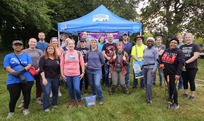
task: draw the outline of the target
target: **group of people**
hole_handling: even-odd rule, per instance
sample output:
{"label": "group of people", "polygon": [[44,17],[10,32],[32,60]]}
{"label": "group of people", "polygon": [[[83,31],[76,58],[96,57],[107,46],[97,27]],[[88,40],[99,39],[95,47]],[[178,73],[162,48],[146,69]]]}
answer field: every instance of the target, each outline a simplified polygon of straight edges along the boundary
{"label": "group of people", "polygon": [[[188,97],[188,81],[190,84],[191,93],[188,99],[194,99],[195,95],[195,78],[197,70],[197,60],[200,51],[198,46],[192,42],[194,39],[192,33],[187,33],[184,38],[185,40],[185,44],[179,39],[183,39],[183,37],[174,37],[169,42],[169,48],[167,48],[162,43],[162,37],[160,36],[156,37],[156,41],[153,37],[147,37],[146,44],[143,44],[144,38],[141,36],[137,36],[134,40],[136,44],[134,46],[129,42],[129,38],[127,32],[122,35],[123,40],[116,43],[113,42],[113,34],[107,34],[107,43],[104,37],[100,37],[98,40],[94,38],[88,41],[88,33],[84,31],[82,37],[76,44],[74,39],[68,38],[65,33],[61,35],[62,42],[58,42],[58,38],[54,37],[50,38],[50,43],[45,42],[45,35],[42,31],[38,35],[39,41],[34,38],[30,38],[28,42],[29,48],[23,50],[23,42],[19,40],[14,40],[12,44],[13,53],[7,54],[4,59],[4,69],[8,72],[7,87],[10,97],[8,118],[13,116],[16,104],[22,91],[23,97],[22,106],[24,106],[23,114],[25,115],[29,114],[28,106],[29,106],[31,95],[31,90],[35,79],[36,81],[36,102],[42,105],[45,112],[50,112],[50,106],[55,109],[58,105],[58,96],[62,95],[59,87],[60,79],[66,82],[70,99],[67,108],[73,108],[76,104],[79,109],[82,105],[82,88],[84,84],[85,86],[84,92],[86,93],[88,89],[88,85],[90,85],[92,90],[92,94],[97,96],[99,105],[103,105],[104,101],[103,93],[101,84],[110,87],[109,94],[113,95],[119,84],[121,86],[125,94],[130,95],[128,88],[130,85],[130,57],[135,61],[143,61],[142,71],[144,76],[145,77],[140,79],[140,87],[146,89],[146,100],[147,104],[152,104],[152,84],[156,84],[156,70],[158,67],[160,78],[160,85],[162,85],[162,75],[168,84],[169,99],[172,103],[172,108],[176,109],[179,107],[178,102],[178,96],[176,86],[177,81],[180,85],[179,89],[184,88],[184,96]],[[136,89],[138,85],[138,82],[133,71],[133,84],[132,88]],[[31,65],[35,67],[36,71],[36,75],[32,76],[29,72]],[[50,105],[50,94],[52,94],[52,101]],[[43,99],[40,98],[43,91]]]}

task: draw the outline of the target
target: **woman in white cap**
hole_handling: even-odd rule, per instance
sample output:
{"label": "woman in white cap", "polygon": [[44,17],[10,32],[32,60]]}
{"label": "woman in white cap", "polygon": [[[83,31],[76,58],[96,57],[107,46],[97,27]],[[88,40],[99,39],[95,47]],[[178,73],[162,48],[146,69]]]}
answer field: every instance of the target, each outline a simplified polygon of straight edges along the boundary
{"label": "woman in white cap", "polygon": [[149,37],[147,40],[147,47],[144,51],[144,57],[143,55],[144,61],[143,68],[144,80],[146,88],[146,98],[147,104],[151,104],[152,102],[152,82],[154,78],[156,69],[158,64],[157,60],[158,58],[158,54],[157,50],[154,46],[155,39],[153,37]]}

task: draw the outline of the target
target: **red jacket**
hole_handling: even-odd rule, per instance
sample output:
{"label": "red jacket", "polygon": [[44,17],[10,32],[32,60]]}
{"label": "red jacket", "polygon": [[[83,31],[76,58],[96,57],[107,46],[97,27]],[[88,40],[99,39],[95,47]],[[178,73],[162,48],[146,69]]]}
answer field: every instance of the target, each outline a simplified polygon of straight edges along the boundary
{"label": "red jacket", "polygon": [[[122,67],[121,66],[122,70],[121,68],[122,72],[122,73],[125,77],[126,72],[127,74],[126,66],[127,66],[129,62],[129,58],[127,53],[124,51],[123,54],[124,57],[125,55],[126,59],[124,62],[123,57],[121,57],[121,59],[120,63]],[[115,71],[115,67],[117,58],[118,56],[116,56],[116,59],[113,59],[113,55],[109,61],[110,65],[110,66],[109,70],[111,74]],[[115,54],[117,55],[117,53]]]}

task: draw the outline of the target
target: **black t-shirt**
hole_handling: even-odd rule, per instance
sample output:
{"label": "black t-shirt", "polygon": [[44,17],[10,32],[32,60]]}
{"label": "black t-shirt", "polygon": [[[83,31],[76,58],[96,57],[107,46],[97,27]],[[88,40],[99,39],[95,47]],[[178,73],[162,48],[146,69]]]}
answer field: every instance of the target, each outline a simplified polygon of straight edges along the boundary
{"label": "black t-shirt", "polygon": [[85,58],[88,50],[89,50],[86,46],[85,48],[76,48],[76,50],[80,51],[82,53],[84,61],[85,61]]}
{"label": "black t-shirt", "polygon": [[45,77],[48,78],[52,78],[56,77],[60,75],[60,61],[59,57],[58,59],[51,60],[53,59],[47,58],[49,59],[45,59],[44,55],[43,57],[41,57],[39,64],[40,69],[40,73],[43,72],[45,73]]}
{"label": "black t-shirt", "polygon": [[[200,50],[199,46],[193,43],[194,44],[189,45],[183,44],[185,45],[181,45],[180,49],[181,49],[185,56],[185,61],[189,59],[194,56],[194,52],[200,52]],[[186,68],[197,68],[198,63],[197,65],[197,59],[192,62],[186,65]]]}
{"label": "black t-shirt", "polygon": [[112,43],[112,44],[107,43],[103,45],[102,51],[106,51],[105,52],[108,57],[111,57],[114,53],[116,49],[116,43]]}

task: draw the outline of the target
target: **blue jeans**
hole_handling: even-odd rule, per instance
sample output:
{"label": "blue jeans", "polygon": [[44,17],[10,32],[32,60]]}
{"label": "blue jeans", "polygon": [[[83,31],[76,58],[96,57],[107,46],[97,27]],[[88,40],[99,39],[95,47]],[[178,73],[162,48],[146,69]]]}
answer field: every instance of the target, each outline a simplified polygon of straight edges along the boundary
{"label": "blue jeans", "polygon": [[88,70],[87,73],[87,77],[88,75],[89,82],[92,88],[92,94],[95,95],[97,94],[98,96],[99,101],[103,100],[102,89],[100,83],[101,78],[102,74],[102,71],[100,70]]}
{"label": "blue jeans", "polygon": [[[158,69],[159,77],[160,85],[162,85],[163,72],[161,68],[159,66]],[[153,83],[156,83],[156,72],[153,80]]]}
{"label": "blue jeans", "polygon": [[58,77],[50,78],[46,78],[48,83],[46,86],[42,84],[42,79],[39,81],[41,81],[41,85],[43,90],[44,95],[43,98],[43,110],[45,110],[49,108],[50,104],[50,92],[52,89],[52,104],[53,106],[57,105],[58,95],[59,78],[59,77],[58,75]]}
{"label": "blue jeans", "polygon": [[76,95],[77,100],[81,100],[81,96],[80,85],[80,80],[79,75],[77,76],[66,76],[66,82],[68,89],[69,95],[71,100],[75,100],[75,93]]}
{"label": "blue jeans", "polygon": [[110,84],[109,79],[109,70],[110,66],[106,63],[104,64],[105,78],[105,85],[108,86],[109,86],[109,82]]}
{"label": "blue jeans", "polygon": [[125,76],[125,83],[128,87],[130,84],[130,65],[129,63],[126,67],[127,72]]}

